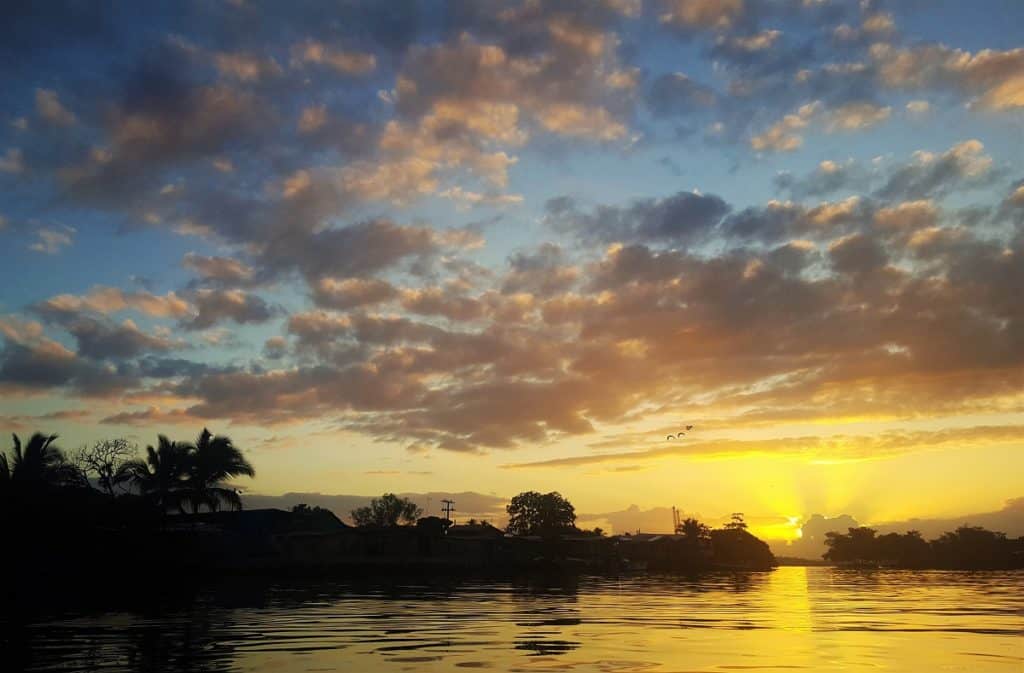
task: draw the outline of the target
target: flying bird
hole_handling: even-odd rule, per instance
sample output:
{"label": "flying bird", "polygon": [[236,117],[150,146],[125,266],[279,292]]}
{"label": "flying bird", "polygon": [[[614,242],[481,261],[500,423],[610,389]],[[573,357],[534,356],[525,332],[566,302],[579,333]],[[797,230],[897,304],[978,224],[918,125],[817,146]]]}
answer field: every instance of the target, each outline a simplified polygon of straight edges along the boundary
{"label": "flying bird", "polygon": [[695,426],[691,425],[686,425],[688,426],[685,426],[687,431],[689,431]]}
{"label": "flying bird", "polygon": [[666,440],[671,440],[675,439],[675,436],[671,434],[670,434],[666,436]]}

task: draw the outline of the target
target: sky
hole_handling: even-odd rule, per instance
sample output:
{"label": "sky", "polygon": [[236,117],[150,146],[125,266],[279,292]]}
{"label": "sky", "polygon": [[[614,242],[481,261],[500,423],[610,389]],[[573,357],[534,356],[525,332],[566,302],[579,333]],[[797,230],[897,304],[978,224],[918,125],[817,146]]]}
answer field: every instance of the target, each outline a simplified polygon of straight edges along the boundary
{"label": "sky", "polygon": [[794,541],[813,514],[876,523],[1021,509],[1024,481],[1024,139],[1024,2],[1004,1],[632,0],[489,2],[271,2],[186,0],[166,3],[7,2],[0,25],[0,285],[0,427],[16,433],[57,432],[65,450],[108,436],[153,444],[158,433],[188,440],[204,426],[233,438],[257,468],[247,494],[462,493],[490,508],[523,490],[559,490],[590,520],[628,531],[675,507],[716,524],[739,510],[763,537]]}

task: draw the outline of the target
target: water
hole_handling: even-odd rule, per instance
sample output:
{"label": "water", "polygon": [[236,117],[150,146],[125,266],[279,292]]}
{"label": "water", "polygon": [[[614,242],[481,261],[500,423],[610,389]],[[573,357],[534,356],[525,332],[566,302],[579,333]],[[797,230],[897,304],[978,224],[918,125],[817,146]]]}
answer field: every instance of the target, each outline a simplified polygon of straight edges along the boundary
{"label": "water", "polygon": [[0,667],[41,671],[465,671],[469,670],[658,672],[723,671],[999,671],[1024,672],[1024,573],[982,573],[863,571],[787,567],[768,573],[714,575],[697,579],[651,577],[589,578],[557,583],[467,582],[449,586],[351,585],[332,581],[226,586],[145,611],[39,617],[20,625],[4,625],[6,645]]}

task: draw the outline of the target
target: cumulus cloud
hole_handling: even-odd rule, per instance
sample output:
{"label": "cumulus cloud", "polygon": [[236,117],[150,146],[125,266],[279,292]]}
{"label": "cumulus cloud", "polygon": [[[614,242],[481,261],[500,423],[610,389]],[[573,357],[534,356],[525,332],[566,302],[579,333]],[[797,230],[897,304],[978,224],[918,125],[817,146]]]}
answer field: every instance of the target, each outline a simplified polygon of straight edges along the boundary
{"label": "cumulus cloud", "polygon": [[880,79],[886,86],[913,91],[927,89],[951,90],[972,97],[972,102],[981,107],[997,111],[1011,110],[1024,106],[1024,48],[1005,50],[984,49],[974,53],[940,44],[926,44],[904,48],[880,43],[872,46],[870,54],[878,66]]}
{"label": "cumulus cloud", "polygon": [[60,126],[69,126],[76,123],[76,117],[60,100],[56,91],[48,89],[36,89],[35,96],[36,111],[39,118],[48,123]]}
{"label": "cumulus cloud", "polygon": [[29,245],[30,250],[41,253],[51,255],[59,254],[62,250],[73,245],[74,239],[75,229],[65,226],[57,228],[47,227],[40,228],[35,232],[37,240]]}
{"label": "cumulus cloud", "polygon": [[945,193],[955,188],[981,185],[994,175],[992,158],[984,153],[984,145],[978,140],[972,139],[958,143],[945,152],[938,154],[921,150],[914,153],[912,161],[892,172],[876,193],[884,198],[920,199]]}
{"label": "cumulus cloud", "polygon": [[583,212],[575,201],[567,197],[558,197],[547,202],[545,220],[554,230],[569,233],[587,242],[632,242],[659,241],[683,244],[693,242],[708,234],[730,209],[727,203],[718,196],[701,194],[696,192],[679,192],[667,198],[637,200],[627,207],[599,207],[589,212]]}
{"label": "cumulus cloud", "polygon": [[[867,162],[869,147],[809,149],[811,137],[876,129],[901,108],[916,116],[953,98],[993,112],[1017,109],[1018,50],[969,52],[903,40],[889,16],[870,4],[681,0],[654,3],[654,22],[638,2],[453,3],[435,23],[378,3],[275,9],[257,26],[235,7],[206,3],[199,33],[131,46],[94,92],[73,77],[57,91],[24,89],[22,110],[0,168],[24,184],[25,210],[45,204],[128,234],[142,227],[188,235],[196,250],[166,264],[189,279],[173,293],[102,287],[54,296],[32,308],[44,323],[3,324],[2,389],[77,395],[129,393],[136,405],[104,419],[123,425],[208,418],[262,426],[318,420],[409,448],[478,452],[583,436],[683,406],[705,410],[723,430],[852,417],[899,419],[1020,410],[1021,325],[1020,301],[1023,198],[976,139],[904,159]],[[577,186],[591,156],[650,165],[652,147],[699,175],[704,152],[722,150],[737,176],[715,181],[741,191],[734,200],[678,187],[644,193],[644,181]],[[724,451],[867,457],[940,444],[1001,441],[1011,430],[988,430],[947,440],[910,436],[816,442],[793,434],[791,444],[695,444],[699,456]],[[761,161],[769,172],[798,148],[799,171],[777,175],[778,200],[758,201],[761,184],[745,162]],[[972,187],[998,187],[1000,204],[970,211],[943,199]],[[175,353],[181,336],[231,352],[233,366],[200,364],[194,352]],[[668,34],[686,37],[685,62],[648,61],[646,48]],[[41,224],[31,243],[45,253],[67,248],[75,232]],[[613,469],[649,463],[633,437]],[[547,197],[538,238],[526,199]],[[72,52],[95,41],[68,26]],[[463,227],[470,208],[485,208],[490,219]],[[252,291],[271,287],[291,313]],[[538,155],[560,162],[534,174]],[[593,195],[637,188],[637,198]]]}
{"label": "cumulus cloud", "polygon": [[398,290],[386,281],[374,278],[355,278],[337,279],[328,277],[319,279],[312,286],[312,297],[315,304],[322,307],[340,310],[346,310],[368,305],[389,301],[398,296]]}
{"label": "cumulus cloud", "polygon": [[172,291],[162,295],[158,295],[142,291],[128,292],[119,288],[104,286],[96,286],[85,295],[59,294],[37,305],[37,309],[45,314],[72,314],[86,310],[104,314],[111,314],[126,310],[134,310],[153,317],[182,317],[190,311],[189,303]]}
{"label": "cumulus cloud", "polygon": [[346,51],[334,49],[320,42],[310,40],[295,46],[292,51],[292,63],[300,66],[304,64],[313,64],[330,68],[339,73],[346,75],[364,75],[374,70],[377,64],[376,57],[372,54],[353,51]]}
{"label": "cumulus cloud", "polygon": [[233,258],[200,255],[190,251],[184,256],[182,263],[184,267],[198,274],[201,280],[205,282],[213,282],[225,285],[243,285],[249,283],[253,278],[255,273],[253,268],[238,260]]}
{"label": "cumulus cloud", "polygon": [[743,0],[666,0],[663,4],[664,9],[659,18],[661,22],[685,30],[703,29],[708,30],[726,30],[732,28],[743,16],[745,8]]}
{"label": "cumulus cloud", "polygon": [[195,311],[193,315],[185,318],[179,323],[183,328],[190,330],[207,329],[221,322],[231,321],[240,324],[256,324],[266,322],[274,316],[276,311],[262,297],[239,290],[220,290],[203,288],[190,293],[190,299]]}
{"label": "cumulus cloud", "polygon": [[850,102],[833,107],[827,107],[820,101],[814,101],[801,106],[760,133],[750,137],[750,147],[756,151],[791,152],[803,146],[805,130],[813,123],[820,123],[826,133],[861,131],[886,121],[890,116],[891,107],[881,106],[869,101],[858,101]]}
{"label": "cumulus cloud", "polygon": [[272,58],[265,58],[251,53],[237,52],[233,53],[221,52],[214,55],[214,63],[219,72],[224,76],[246,82],[255,82],[265,78],[279,76],[283,71],[279,64]]}

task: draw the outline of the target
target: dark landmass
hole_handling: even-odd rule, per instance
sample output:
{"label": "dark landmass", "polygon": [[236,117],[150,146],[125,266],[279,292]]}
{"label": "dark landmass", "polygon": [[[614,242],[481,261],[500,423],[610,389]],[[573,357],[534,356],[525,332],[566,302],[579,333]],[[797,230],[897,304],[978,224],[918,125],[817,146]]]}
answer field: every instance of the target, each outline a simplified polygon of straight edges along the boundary
{"label": "dark landmass", "polygon": [[[0,454],[0,507],[5,553],[0,556],[4,605],[59,604],[82,600],[102,603],[125,597],[170,592],[235,575],[356,578],[384,575],[407,578],[473,575],[508,577],[568,573],[686,573],[770,570],[779,564],[766,543],[750,533],[740,513],[721,529],[711,529],[695,519],[677,520],[675,534],[605,535],[602,531],[577,529],[575,509],[560,493],[521,492],[507,506],[509,521],[506,530],[472,519],[460,526],[436,516],[422,516],[422,510],[406,498],[387,493],[352,511],[353,527],[326,509],[300,504],[288,511],[277,509],[242,510],[238,492],[225,482],[228,477],[255,473],[229,438],[203,431],[195,443],[172,442],[161,436],[158,448],[148,448],[146,461],[134,457],[123,442],[98,443],[87,462],[70,462],[53,444],[53,437],[35,434],[23,448],[16,438],[12,461]],[[918,533],[878,535],[868,528],[851,528],[847,534],[828,533],[825,561],[841,567],[992,569],[1024,568],[1024,538],[1013,539],[978,527],[962,527],[928,543]],[[786,564],[819,565],[818,561],[783,559]]]}
{"label": "dark landmass", "polygon": [[1001,532],[990,531],[978,526],[961,526],[954,530],[928,542],[918,531],[878,535],[876,530],[866,527],[849,528],[847,533],[829,532],[826,536],[827,551],[824,558],[840,567],[922,569],[1006,570],[1024,568],[1024,537],[1010,538]]}
{"label": "dark landmass", "polygon": [[829,566],[833,565],[831,562],[821,559],[781,556],[776,556],[777,566],[805,566],[809,567],[824,566]]}

